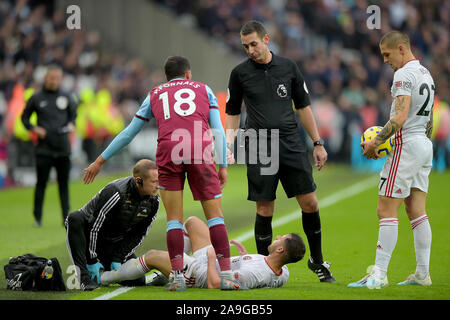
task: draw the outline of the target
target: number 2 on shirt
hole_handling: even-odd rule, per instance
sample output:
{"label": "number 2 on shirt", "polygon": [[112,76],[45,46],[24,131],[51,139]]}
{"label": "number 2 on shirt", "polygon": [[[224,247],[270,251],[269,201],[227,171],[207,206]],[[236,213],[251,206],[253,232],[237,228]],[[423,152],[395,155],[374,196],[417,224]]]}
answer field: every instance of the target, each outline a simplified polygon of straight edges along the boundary
{"label": "number 2 on shirt", "polygon": [[[430,99],[430,89],[427,83],[423,83],[420,87],[419,94],[422,95],[424,94],[424,91],[427,91],[427,96],[425,101],[421,108],[417,114],[417,115],[422,116],[428,116],[433,106],[434,102],[434,97],[433,99],[430,110],[426,110],[426,109],[428,106]],[[431,84],[431,88],[434,92],[435,90],[435,86]]]}
{"label": "number 2 on shirt", "polygon": [[[194,102],[196,95],[194,91],[188,88],[178,89],[174,94],[174,97],[176,101],[173,106],[174,112],[181,116],[188,116],[194,113],[196,109],[196,105]],[[163,105],[164,119],[168,119],[171,117],[169,105],[169,96],[168,98],[169,92],[167,91],[159,95],[159,99],[162,100]],[[187,109],[182,109],[181,106],[185,104],[189,105]],[[184,97],[181,96],[184,95]]]}

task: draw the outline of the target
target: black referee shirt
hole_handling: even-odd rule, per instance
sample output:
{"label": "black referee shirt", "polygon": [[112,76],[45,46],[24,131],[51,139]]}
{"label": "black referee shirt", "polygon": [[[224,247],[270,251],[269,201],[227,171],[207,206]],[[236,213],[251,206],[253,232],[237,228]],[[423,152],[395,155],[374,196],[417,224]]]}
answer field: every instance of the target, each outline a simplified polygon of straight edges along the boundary
{"label": "black referee shirt", "polygon": [[296,63],[290,59],[279,56],[272,53],[272,61],[267,64],[259,64],[250,59],[250,58],[235,67],[230,74],[228,89],[228,97],[226,107],[226,113],[230,115],[237,115],[241,113],[242,100],[244,100],[247,110],[246,129],[279,129],[280,136],[284,136],[297,133],[298,129],[292,102],[293,101],[296,109],[303,108],[310,105],[309,95],[302,75]]}

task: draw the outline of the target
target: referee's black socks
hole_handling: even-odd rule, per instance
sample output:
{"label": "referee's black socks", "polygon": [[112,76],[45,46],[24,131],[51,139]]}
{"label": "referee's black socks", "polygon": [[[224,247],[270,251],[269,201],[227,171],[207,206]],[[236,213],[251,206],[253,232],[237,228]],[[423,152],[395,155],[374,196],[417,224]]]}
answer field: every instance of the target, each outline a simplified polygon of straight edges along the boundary
{"label": "referee's black socks", "polygon": [[307,237],[310,249],[312,259],[315,264],[322,264],[323,260],[321,244],[321,224],[320,220],[319,211],[311,213],[306,213],[302,211],[302,221],[303,229]]}
{"label": "referee's black socks", "polygon": [[272,236],[273,238],[272,229],[272,217],[268,217],[262,216],[256,213],[255,225],[254,230],[255,237],[257,250],[258,254],[267,256],[269,254],[268,250],[268,246],[272,243]]}

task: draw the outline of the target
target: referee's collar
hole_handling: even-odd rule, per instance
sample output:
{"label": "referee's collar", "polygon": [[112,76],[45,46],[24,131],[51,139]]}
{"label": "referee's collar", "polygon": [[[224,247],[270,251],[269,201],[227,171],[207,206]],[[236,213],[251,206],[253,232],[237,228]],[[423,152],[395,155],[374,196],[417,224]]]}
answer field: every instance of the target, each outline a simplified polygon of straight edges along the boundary
{"label": "referee's collar", "polygon": [[275,55],[272,51],[270,51],[272,55],[272,59],[271,62],[268,63],[271,65],[278,65],[280,64],[280,60],[279,56]]}
{"label": "referee's collar", "polygon": [[280,64],[280,60],[278,56],[276,55],[271,51],[270,51],[272,55],[272,59],[269,63],[265,64],[261,64],[254,61],[253,59],[249,58],[250,62],[251,62],[257,67],[262,68],[266,68],[270,66],[278,65]]}

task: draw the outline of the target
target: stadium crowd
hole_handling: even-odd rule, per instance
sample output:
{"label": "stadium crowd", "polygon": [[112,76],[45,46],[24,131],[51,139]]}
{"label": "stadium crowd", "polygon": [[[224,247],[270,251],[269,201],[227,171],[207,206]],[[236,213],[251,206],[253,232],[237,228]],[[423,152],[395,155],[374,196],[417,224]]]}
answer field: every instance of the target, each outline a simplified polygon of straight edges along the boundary
{"label": "stadium crowd", "polygon": [[[334,0],[248,0],[244,1],[232,0],[215,1],[211,0],[149,0],[168,8],[177,14],[182,21],[225,43],[238,55],[245,55],[239,36],[239,29],[245,21],[255,19],[265,23],[271,35],[271,51],[295,60],[302,70],[313,99],[312,106],[317,118],[320,132],[326,143],[330,161],[353,162],[352,143],[365,128],[386,122],[389,112],[392,71],[383,64],[377,45],[381,35],[392,29],[404,30],[410,37],[415,55],[432,73],[436,83],[434,143],[438,170],[450,165],[450,118],[448,104],[450,100],[450,59],[449,52],[450,2],[434,0],[427,1],[405,0],[381,1],[351,0],[342,1]],[[164,76],[159,68],[145,65],[142,59],[125,57],[119,53],[105,50],[101,47],[101,36],[97,31],[70,30],[66,27],[65,12],[57,10],[51,2],[32,0],[0,1],[0,178],[0,187],[14,183],[12,173],[14,166],[27,165],[26,152],[30,153],[31,137],[16,134],[15,122],[24,105],[17,102],[25,96],[26,89],[36,90],[41,84],[45,65],[52,63],[60,64],[64,69],[63,89],[77,93],[81,105],[90,105],[85,109],[94,110],[92,106],[106,103],[106,108],[116,126],[112,128],[101,122],[96,112],[80,112],[75,139],[86,140],[83,146],[87,159],[94,157],[114,134],[130,121],[149,88],[164,81]],[[381,29],[367,29],[366,21],[369,15],[366,10],[370,4],[378,5],[381,10]]]}
{"label": "stadium crowd", "polygon": [[29,167],[33,165],[32,146],[33,135],[25,131],[20,121],[20,115],[24,107],[24,98],[42,85],[46,65],[55,64],[63,68],[64,76],[61,88],[74,93],[78,96],[79,103],[77,121],[77,134],[73,136],[73,140],[83,140],[83,150],[86,154],[86,163],[98,156],[103,146],[131,120],[141,101],[151,87],[165,80],[162,71],[156,68],[150,69],[145,66],[143,60],[138,58],[130,59],[119,53],[103,50],[100,45],[100,35],[97,31],[77,30],[69,30],[66,25],[66,13],[53,7],[52,2],[27,0],[0,1],[0,124],[0,185],[13,185],[15,181],[13,174],[15,167]]}
{"label": "stadium crowd", "polygon": [[[240,41],[239,30],[246,21],[254,19],[264,22],[271,36],[271,50],[275,53],[292,59],[297,62],[304,75],[313,99],[313,106],[321,133],[326,143],[330,161],[350,161],[352,145],[351,138],[359,139],[361,132],[370,126],[384,124],[388,119],[391,101],[390,91],[392,72],[388,66],[384,66],[378,44],[382,35],[393,29],[402,30],[410,36],[415,55],[431,72],[436,82],[435,117],[435,144],[441,148],[441,154],[445,149],[447,166],[450,143],[449,138],[450,65],[449,46],[450,14],[450,2],[435,0],[428,1],[408,0],[375,1],[359,0],[249,0],[245,1],[233,0],[216,1],[212,0],[152,0],[174,11],[182,21],[200,29],[207,34],[228,44],[236,54],[245,54]],[[381,29],[369,29],[366,23],[370,14],[365,11],[371,4],[380,7]]]}

